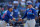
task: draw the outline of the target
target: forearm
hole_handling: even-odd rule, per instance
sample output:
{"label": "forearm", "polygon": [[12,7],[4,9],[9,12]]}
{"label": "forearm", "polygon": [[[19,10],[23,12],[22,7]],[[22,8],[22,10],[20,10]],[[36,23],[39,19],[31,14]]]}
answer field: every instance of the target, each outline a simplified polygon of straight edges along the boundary
{"label": "forearm", "polygon": [[24,16],[21,18],[24,19],[27,15],[27,11],[26,11]]}
{"label": "forearm", "polygon": [[26,14],[21,18],[24,19],[27,15]]}

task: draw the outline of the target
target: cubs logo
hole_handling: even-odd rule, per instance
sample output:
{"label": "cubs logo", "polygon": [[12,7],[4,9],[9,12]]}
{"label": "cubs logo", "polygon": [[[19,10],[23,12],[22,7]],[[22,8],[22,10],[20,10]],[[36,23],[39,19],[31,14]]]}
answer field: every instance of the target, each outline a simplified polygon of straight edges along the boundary
{"label": "cubs logo", "polygon": [[27,11],[30,12],[32,13],[32,10]]}

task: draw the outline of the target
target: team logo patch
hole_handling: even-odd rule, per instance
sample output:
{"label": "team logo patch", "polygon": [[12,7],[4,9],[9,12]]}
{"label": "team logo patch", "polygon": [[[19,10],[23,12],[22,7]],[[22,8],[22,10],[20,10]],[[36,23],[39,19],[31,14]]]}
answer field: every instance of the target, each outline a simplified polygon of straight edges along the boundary
{"label": "team logo patch", "polygon": [[30,12],[32,13],[32,10],[27,11]]}

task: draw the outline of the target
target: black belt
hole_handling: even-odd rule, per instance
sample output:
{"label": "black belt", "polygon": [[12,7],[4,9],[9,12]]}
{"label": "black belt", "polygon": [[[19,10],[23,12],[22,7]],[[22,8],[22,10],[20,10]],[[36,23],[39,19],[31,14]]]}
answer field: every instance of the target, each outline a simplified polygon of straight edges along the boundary
{"label": "black belt", "polygon": [[29,20],[33,20],[31,19],[26,19]]}

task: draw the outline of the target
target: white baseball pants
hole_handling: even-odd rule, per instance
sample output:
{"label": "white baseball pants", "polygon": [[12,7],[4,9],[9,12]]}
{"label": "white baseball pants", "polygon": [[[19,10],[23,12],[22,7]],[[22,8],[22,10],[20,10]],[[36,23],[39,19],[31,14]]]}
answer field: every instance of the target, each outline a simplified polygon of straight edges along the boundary
{"label": "white baseball pants", "polygon": [[31,19],[33,20],[27,20],[24,27],[35,27],[36,21],[35,23],[35,19]]}

